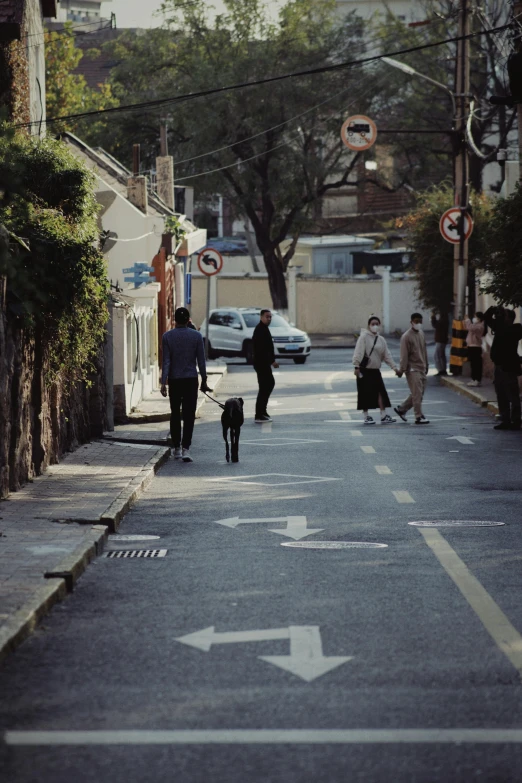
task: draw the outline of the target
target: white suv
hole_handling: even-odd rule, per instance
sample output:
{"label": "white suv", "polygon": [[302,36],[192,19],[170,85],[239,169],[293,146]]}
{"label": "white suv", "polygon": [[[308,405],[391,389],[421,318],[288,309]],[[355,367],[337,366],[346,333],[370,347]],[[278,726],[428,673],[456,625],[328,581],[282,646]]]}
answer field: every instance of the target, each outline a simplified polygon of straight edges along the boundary
{"label": "white suv", "polygon": [[[209,319],[209,358],[216,358],[220,356],[244,356],[248,364],[253,364],[252,336],[255,327],[260,321],[260,308],[239,308],[223,307],[211,311]],[[280,315],[273,310],[272,321],[269,327],[273,338],[275,355],[277,359],[290,358],[297,364],[304,364],[311,350],[311,341],[306,333],[292,326]],[[206,318],[200,328],[201,335],[206,336]]]}

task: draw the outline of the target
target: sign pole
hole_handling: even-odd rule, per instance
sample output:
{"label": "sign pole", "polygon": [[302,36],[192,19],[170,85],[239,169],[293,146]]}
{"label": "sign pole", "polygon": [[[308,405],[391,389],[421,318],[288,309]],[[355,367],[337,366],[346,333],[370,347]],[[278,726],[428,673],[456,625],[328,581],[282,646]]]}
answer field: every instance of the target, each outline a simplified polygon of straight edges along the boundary
{"label": "sign pole", "polygon": [[208,361],[209,355],[209,326],[210,304],[210,295],[211,277],[207,275],[207,287],[206,310],[206,328],[205,333],[205,357]]}

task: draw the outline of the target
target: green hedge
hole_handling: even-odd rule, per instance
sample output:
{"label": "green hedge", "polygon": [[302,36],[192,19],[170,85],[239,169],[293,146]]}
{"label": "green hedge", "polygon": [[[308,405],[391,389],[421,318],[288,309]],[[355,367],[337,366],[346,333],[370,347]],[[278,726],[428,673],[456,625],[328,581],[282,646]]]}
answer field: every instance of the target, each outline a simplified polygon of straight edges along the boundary
{"label": "green hedge", "polygon": [[0,254],[0,274],[7,277],[8,289],[17,301],[24,327],[41,331],[48,349],[50,360],[50,381],[61,375],[73,380],[86,379],[92,369],[92,359],[103,342],[108,314],[107,301],[109,287],[104,256],[97,248],[99,235],[97,220],[98,207],[94,191],[94,175],[83,166],[60,141],[48,138],[43,140],[10,130],[5,125],[0,128],[0,221],[10,233],[9,252]]}

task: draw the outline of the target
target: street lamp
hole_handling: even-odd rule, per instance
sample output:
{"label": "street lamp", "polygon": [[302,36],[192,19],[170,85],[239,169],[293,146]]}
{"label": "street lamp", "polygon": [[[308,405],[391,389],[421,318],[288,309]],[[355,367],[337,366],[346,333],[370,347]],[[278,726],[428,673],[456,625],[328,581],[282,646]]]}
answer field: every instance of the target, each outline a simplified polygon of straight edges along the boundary
{"label": "street lamp", "polygon": [[410,76],[415,76],[436,86],[443,90],[450,96],[453,110],[453,118],[456,118],[456,107],[455,96],[452,90],[442,83],[437,81],[426,75],[419,72],[410,66],[392,58],[382,56],[381,61],[397,69]]}

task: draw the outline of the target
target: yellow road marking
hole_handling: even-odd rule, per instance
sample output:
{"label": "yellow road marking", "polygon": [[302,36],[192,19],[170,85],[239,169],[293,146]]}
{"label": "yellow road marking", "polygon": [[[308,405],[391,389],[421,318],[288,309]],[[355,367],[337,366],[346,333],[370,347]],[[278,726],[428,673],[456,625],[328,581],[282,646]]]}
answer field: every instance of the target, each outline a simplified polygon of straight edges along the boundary
{"label": "yellow road marking", "polygon": [[361,446],[361,449],[364,453],[369,454],[375,454],[376,452],[373,446]]}
{"label": "yellow road marking", "polygon": [[507,657],[516,669],[522,679],[522,637],[512,624],[504,613],[442,535],[436,529],[419,528],[419,531],[447,573],[453,581],[476,614],[498,647]]}
{"label": "yellow road marking", "polygon": [[415,501],[412,497],[408,491],[393,491],[393,495],[394,495],[398,503],[403,503],[401,504],[410,503],[415,503]]}
{"label": "yellow road marking", "polygon": [[374,465],[375,469],[378,474],[383,475],[390,475],[393,473],[392,472],[388,466],[382,465]]}

